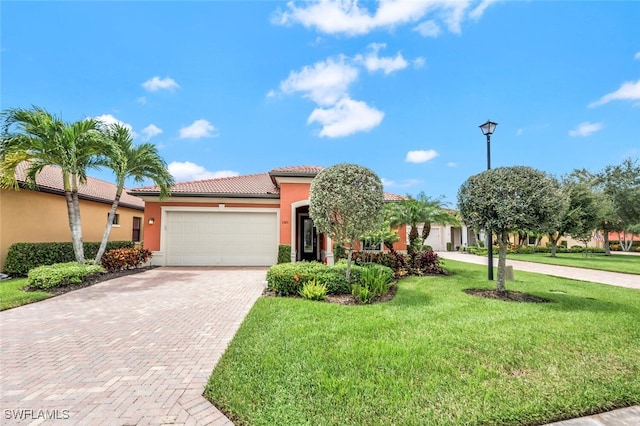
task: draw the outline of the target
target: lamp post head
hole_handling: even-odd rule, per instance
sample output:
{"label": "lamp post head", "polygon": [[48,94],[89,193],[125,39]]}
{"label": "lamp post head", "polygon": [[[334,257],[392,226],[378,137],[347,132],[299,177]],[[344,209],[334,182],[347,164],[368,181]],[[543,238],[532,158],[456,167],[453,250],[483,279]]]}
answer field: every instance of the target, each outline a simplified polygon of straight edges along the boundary
{"label": "lamp post head", "polygon": [[479,126],[483,134],[483,135],[487,136],[492,135],[498,123],[493,122],[489,120],[488,119],[485,123]]}

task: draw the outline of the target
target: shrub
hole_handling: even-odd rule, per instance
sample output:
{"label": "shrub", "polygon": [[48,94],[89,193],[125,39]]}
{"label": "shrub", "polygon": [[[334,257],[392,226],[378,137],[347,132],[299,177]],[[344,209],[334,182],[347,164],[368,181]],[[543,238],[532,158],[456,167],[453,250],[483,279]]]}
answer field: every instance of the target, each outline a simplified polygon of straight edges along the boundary
{"label": "shrub", "polygon": [[[348,294],[350,291],[350,286],[346,279],[346,262],[344,259],[333,266],[328,266],[322,263],[302,261],[293,263],[286,263],[274,265],[267,271],[267,289],[277,292],[280,295],[286,296],[299,294],[299,292],[306,283],[315,279],[317,283],[326,286],[328,294]],[[352,265],[351,272],[351,278],[352,282],[359,282],[362,267],[356,265]]]}
{"label": "shrub", "polygon": [[315,300],[317,301],[325,299],[327,292],[327,288],[325,285],[317,283],[316,278],[304,284],[301,290],[299,290],[299,294],[306,300]]}
{"label": "shrub", "polygon": [[120,270],[137,268],[145,263],[152,257],[152,253],[150,250],[136,247],[134,248],[130,248],[114,249],[107,252],[103,255],[101,262],[102,266],[109,272],[121,271]]}
{"label": "shrub", "polygon": [[99,265],[86,264],[82,265],[75,262],[68,262],[66,263],[59,263],[51,265],[47,265],[34,268],[29,271],[27,284],[31,287],[39,289],[46,289],[75,283],[79,283],[91,276],[102,272],[103,268]]}
{"label": "shrub", "polygon": [[278,246],[278,253],[277,262],[278,264],[285,263],[290,263],[291,261],[291,245],[286,244],[282,244]]}
{"label": "shrub", "polygon": [[417,276],[432,274],[445,274],[444,268],[440,267],[440,260],[436,253],[431,250],[418,253],[412,255],[410,261],[410,273]]}
{"label": "shrub", "polygon": [[363,268],[360,278],[360,286],[369,289],[373,298],[385,295],[389,290],[393,276],[393,272],[390,268],[374,264],[369,264]]}
{"label": "shrub", "polygon": [[452,251],[452,244],[451,242],[447,242],[446,245],[446,251]]}
{"label": "shrub", "polygon": [[[13,276],[26,276],[29,270],[39,266],[70,262],[75,261],[75,256],[73,250],[72,242],[50,242],[48,243],[16,243],[10,246],[4,266],[3,272]],[[84,242],[84,250],[86,259],[92,259],[96,256],[100,243],[94,242]],[[109,241],[107,245],[106,251],[119,248],[134,248],[134,243],[130,241]]]}
{"label": "shrub", "polygon": [[365,304],[370,303],[373,299],[373,295],[369,288],[355,283],[352,287],[352,296],[360,303]]}

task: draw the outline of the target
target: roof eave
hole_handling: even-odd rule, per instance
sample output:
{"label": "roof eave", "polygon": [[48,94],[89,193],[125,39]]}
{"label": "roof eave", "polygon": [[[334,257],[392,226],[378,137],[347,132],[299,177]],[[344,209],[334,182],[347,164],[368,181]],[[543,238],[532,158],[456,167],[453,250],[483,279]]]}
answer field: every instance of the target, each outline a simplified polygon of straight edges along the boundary
{"label": "roof eave", "polygon": [[[213,198],[254,198],[277,199],[281,198],[279,194],[248,194],[226,193],[207,193],[185,192],[172,192],[170,197],[190,197]],[[161,194],[157,191],[129,191],[128,194],[134,196],[155,196],[159,197]]]}

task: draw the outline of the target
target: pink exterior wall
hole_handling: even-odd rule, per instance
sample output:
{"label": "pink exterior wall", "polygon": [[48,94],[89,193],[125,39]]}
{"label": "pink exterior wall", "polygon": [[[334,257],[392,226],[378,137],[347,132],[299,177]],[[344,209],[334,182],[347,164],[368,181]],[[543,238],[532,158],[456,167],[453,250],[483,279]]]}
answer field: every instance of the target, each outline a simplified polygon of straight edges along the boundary
{"label": "pink exterior wall", "polygon": [[296,202],[309,199],[310,187],[310,183],[280,183],[280,244],[292,244],[291,239],[291,228],[292,224],[291,209],[291,205]]}

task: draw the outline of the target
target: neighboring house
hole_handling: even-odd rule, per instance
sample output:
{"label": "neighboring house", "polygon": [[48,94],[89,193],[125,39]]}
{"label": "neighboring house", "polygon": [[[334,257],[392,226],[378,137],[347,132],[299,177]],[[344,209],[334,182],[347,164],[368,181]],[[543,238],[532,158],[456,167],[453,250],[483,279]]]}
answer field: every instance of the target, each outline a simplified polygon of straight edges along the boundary
{"label": "neighboring house", "polygon": [[[311,181],[324,168],[316,166],[298,166],[273,169],[267,173],[180,183],[173,185],[170,198],[160,201],[158,187],[144,187],[130,190],[129,194],[142,198],[145,202],[145,247],[153,251],[152,264],[165,266],[269,266],[277,263],[278,245],[291,245],[290,257],[292,261],[311,260],[333,262],[333,245],[330,236],[318,233],[309,214],[309,197]],[[406,230],[402,227],[399,231],[400,241],[394,245],[397,250],[406,250]],[[389,202],[403,200],[403,196],[385,193],[385,200]]]}
{"label": "neighboring house", "polygon": [[[36,181],[38,190],[27,189],[25,182],[25,167],[21,166],[17,170],[17,174],[20,190],[10,190],[0,189],[0,271],[3,267],[9,247],[15,242],[62,242],[71,241],[71,233],[69,227],[66,201],[64,195],[61,169],[48,165],[38,175]],[[86,184],[80,184],[79,193],[83,240],[87,242],[98,242],[102,239],[108,214],[116,192],[116,185],[88,176]],[[110,241],[142,241],[142,226],[144,215],[144,202],[139,198],[123,193],[110,235]]]}

